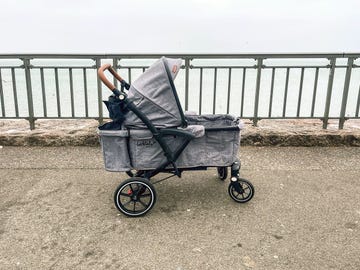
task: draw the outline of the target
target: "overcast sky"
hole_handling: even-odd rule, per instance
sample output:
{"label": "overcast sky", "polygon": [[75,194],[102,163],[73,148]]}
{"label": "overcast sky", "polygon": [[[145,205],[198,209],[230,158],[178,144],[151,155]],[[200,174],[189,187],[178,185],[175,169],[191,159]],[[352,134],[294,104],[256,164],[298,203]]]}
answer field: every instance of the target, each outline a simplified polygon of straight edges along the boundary
{"label": "overcast sky", "polygon": [[1,28],[0,53],[205,53],[285,52],[360,52],[360,0],[211,0],[180,0],[176,1],[164,0],[112,0],[106,1],[90,0],[0,0],[0,24]]}

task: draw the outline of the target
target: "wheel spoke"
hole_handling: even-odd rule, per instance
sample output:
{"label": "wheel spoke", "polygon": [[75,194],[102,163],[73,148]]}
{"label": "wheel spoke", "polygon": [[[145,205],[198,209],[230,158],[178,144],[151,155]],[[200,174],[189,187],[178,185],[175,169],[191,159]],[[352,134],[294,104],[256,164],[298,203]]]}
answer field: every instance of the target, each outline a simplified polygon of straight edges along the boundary
{"label": "wheel spoke", "polygon": [[147,197],[151,196],[151,193],[146,193],[148,194],[142,194],[137,197]]}
{"label": "wheel spoke", "polygon": [[133,201],[131,200],[127,201],[127,202],[122,205],[125,206],[131,203]]}
{"label": "wheel spoke", "polygon": [[138,202],[140,202],[140,204],[142,204],[145,209],[149,206],[148,205],[144,203],[144,202],[140,200],[140,199],[139,197]]}
{"label": "wheel spoke", "polygon": [[132,196],[126,193],[122,192],[119,194],[126,197],[129,197]]}
{"label": "wheel spoke", "polygon": [[133,207],[133,212],[137,211],[136,210],[136,201],[132,201],[134,202]]}

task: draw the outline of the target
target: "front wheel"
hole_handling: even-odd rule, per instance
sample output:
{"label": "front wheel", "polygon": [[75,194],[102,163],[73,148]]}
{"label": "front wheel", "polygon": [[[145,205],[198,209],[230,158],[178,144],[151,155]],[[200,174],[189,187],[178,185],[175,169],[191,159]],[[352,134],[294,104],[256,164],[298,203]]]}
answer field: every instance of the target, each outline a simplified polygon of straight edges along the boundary
{"label": "front wheel", "polygon": [[138,217],[146,214],[154,205],[156,201],[156,192],[154,187],[148,179],[137,177],[131,177],[131,178],[121,183],[116,190],[114,194],[114,200],[116,208],[121,212],[127,216],[134,217]]}
{"label": "front wheel", "polygon": [[255,191],[254,187],[253,186],[248,180],[241,178],[237,180],[238,184],[239,184],[238,189],[233,186],[237,183],[232,184],[234,183],[230,183],[228,188],[228,192],[231,198],[235,201],[239,203],[245,203],[251,200],[254,195]]}

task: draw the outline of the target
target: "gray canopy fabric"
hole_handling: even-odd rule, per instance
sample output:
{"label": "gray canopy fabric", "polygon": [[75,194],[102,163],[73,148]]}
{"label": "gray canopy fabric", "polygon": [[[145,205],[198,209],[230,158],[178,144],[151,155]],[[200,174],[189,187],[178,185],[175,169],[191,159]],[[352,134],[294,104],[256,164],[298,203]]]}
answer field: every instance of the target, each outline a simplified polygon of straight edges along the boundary
{"label": "gray canopy fabric", "polygon": [[[128,97],[142,113],[146,115],[156,128],[164,128],[184,126],[185,124],[185,119],[176,91],[173,81],[180,69],[182,61],[181,59],[174,59],[162,57],[162,58],[149,67],[138,79],[133,82],[129,90]],[[146,128],[145,124],[131,111],[127,113],[124,125],[129,128]]]}

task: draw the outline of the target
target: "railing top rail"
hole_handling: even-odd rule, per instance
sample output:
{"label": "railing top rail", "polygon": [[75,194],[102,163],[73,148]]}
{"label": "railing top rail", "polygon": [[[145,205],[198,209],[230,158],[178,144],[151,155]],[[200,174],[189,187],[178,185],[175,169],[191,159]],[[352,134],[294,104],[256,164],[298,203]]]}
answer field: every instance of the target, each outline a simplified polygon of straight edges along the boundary
{"label": "railing top rail", "polygon": [[217,58],[221,59],[232,58],[253,58],[257,59],[259,58],[263,59],[270,58],[346,58],[350,57],[352,58],[356,58],[360,57],[360,52],[354,53],[350,53],[343,52],[339,53],[251,53],[229,54],[212,54],[174,53],[152,54],[130,54],[126,53],[122,54],[0,54],[0,59],[10,59],[14,58],[25,59],[30,59],[34,58],[41,59],[55,59],[59,58],[66,59],[66,58],[73,59],[86,59],[99,58],[103,59],[110,58],[125,58],[129,59],[134,58],[140,58],[144,59],[158,58],[164,55],[169,57],[190,58],[204,59],[209,58],[213,59]]}

